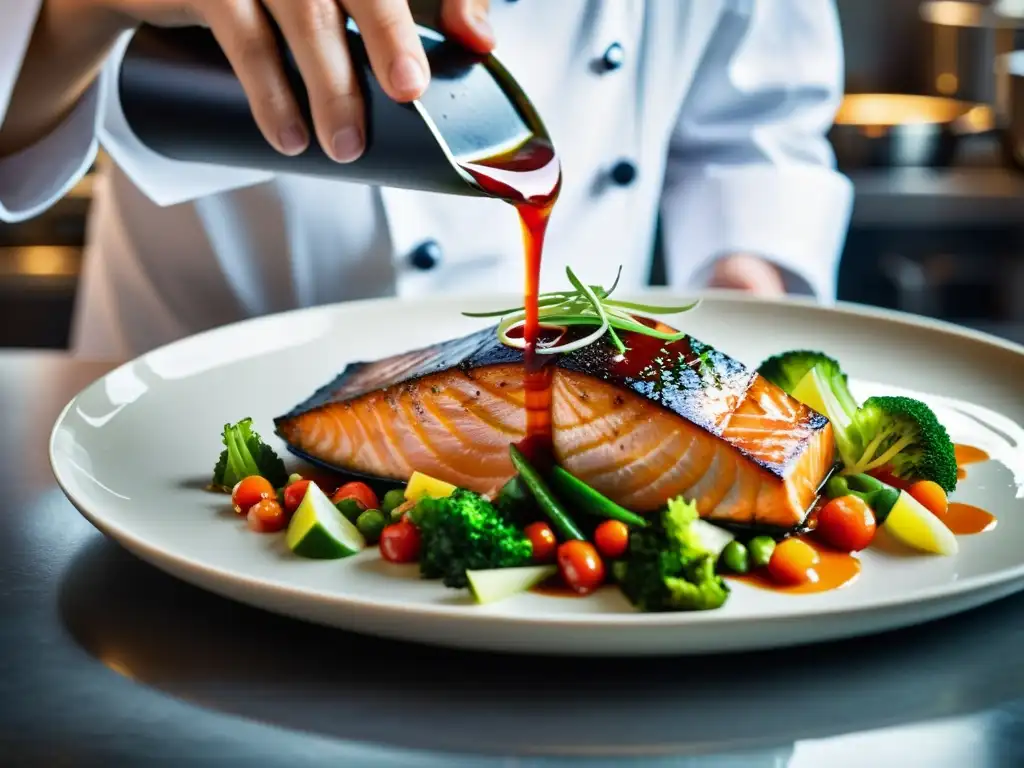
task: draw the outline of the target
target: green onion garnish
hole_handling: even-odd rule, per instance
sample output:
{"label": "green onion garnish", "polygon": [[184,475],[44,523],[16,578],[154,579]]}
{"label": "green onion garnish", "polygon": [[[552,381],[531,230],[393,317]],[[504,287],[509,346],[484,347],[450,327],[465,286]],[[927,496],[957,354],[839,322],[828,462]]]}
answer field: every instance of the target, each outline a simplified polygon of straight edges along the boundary
{"label": "green onion garnish", "polygon": [[[637,316],[655,320],[655,315],[668,315],[684,313],[697,307],[700,300],[677,306],[663,306],[615,300],[609,298],[617,286],[621,275],[621,266],[611,287],[584,285],[568,266],[565,271],[573,290],[542,293],[538,298],[538,313],[540,323],[548,327],[566,327],[576,325],[597,326],[593,332],[582,338],[562,345],[556,344],[537,348],[537,354],[557,354],[575,351],[594,343],[607,333],[612,344],[621,355],[627,350],[616,330],[622,330],[661,339],[667,342],[676,341],[686,336],[685,332],[671,333],[657,330],[637,321]],[[508,336],[509,332],[525,323],[525,306],[485,312],[463,312],[464,316],[478,318],[502,317],[497,330],[501,342],[517,349],[526,349],[525,338]]]}

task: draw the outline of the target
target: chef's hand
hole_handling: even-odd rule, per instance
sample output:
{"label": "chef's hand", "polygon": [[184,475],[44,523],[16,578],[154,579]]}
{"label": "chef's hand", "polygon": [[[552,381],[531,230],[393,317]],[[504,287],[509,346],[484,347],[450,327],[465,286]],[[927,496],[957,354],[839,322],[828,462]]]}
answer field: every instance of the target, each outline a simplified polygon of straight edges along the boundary
{"label": "chef's hand", "polygon": [[[210,28],[239,77],[250,102],[254,117],[266,139],[280,152],[292,156],[305,150],[311,139],[288,85],[264,9],[275,20],[291,48],[309,94],[316,136],[324,151],[337,162],[349,162],[360,157],[364,148],[364,112],[362,99],[347,47],[344,20],[351,15],[363,35],[374,74],[390,97],[401,102],[411,101],[423,94],[430,76],[427,60],[415,28],[408,0],[162,0],[92,0],[131,25],[139,21],[165,26],[200,24]],[[487,20],[490,0],[443,0],[441,19],[445,33],[476,52],[487,53],[494,47],[494,37]]]}
{"label": "chef's hand", "polygon": [[782,275],[778,268],[763,258],[750,254],[738,253],[724,256],[718,259],[713,266],[709,286],[714,288],[738,290],[766,297],[781,296],[786,293]]}

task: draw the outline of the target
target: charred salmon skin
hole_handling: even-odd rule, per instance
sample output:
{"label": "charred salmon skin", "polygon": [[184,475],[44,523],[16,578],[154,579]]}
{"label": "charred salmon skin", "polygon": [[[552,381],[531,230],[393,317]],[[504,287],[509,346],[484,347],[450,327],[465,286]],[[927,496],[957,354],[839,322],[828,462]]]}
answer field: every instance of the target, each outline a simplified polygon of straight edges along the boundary
{"label": "charred salmon skin", "polygon": [[[552,418],[554,458],[567,470],[623,506],[642,513],[660,509],[669,498],[681,495],[696,502],[702,516],[722,523],[788,529],[802,524],[833,464],[833,433],[828,420],[739,362],[689,336],[673,343],[629,332],[623,336],[629,350],[624,357],[602,341],[573,352],[552,356]],[[507,448],[525,435],[523,352],[502,344],[491,329],[377,361],[351,364],[335,379],[274,423],[292,453],[336,469],[403,481],[415,470],[484,494],[497,489],[514,474]]]}

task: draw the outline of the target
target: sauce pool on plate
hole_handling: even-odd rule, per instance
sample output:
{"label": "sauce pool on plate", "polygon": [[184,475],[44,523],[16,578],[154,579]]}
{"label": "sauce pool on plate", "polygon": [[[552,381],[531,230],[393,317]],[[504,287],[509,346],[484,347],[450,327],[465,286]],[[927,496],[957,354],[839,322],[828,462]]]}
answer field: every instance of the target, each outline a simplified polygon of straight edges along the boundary
{"label": "sauce pool on plate", "polygon": [[997,523],[996,517],[989,512],[976,506],[959,502],[950,502],[947,512],[939,517],[955,535],[970,535],[985,532],[993,529]]}
{"label": "sauce pool on plate", "polygon": [[957,474],[959,479],[964,479],[967,475],[965,467],[971,464],[984,462],[990,459],[989,454],[983,450],[973,446],[962,444],[955,444],[955,453],[958,470]]}
{"label": "sauce pool on plate", "polygon": [[754,572],[742,575],[728,575],[727,580],[740,582],[763,589],[790,594],[800,594],[826,592],[843,587],[851,583],[859,576],[861,569],[861,562],[859,558],[849,553],[834,550],[810,538],[801,536],[802,540],[816,550],[820,559],[812,570],[810,580],[796,585],[783,585],[773,580],[766,569],[759,569]]}

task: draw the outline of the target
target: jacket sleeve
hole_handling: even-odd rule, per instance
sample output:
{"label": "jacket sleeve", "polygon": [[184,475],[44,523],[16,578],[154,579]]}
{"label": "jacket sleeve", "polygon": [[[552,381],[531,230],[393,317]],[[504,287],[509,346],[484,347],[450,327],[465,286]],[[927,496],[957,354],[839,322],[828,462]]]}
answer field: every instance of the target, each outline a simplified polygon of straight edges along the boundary
{"label": "jacket sleeve", "polygon": [[[13,223],[29,219],[45,211],[64,196],[86,173],[94,161],[100,145],[144,194],[159,205],[173,205],[229,190],[253,185],[273,178],[271,173],[171,160],[148,150],[134,137],[123,116],[115,88],[122,56],[132,34],[127,32],[118,42],[97,78],[65,120],[48,135],[19,153],[0,159],[0,221]],[[0,17],[5,17],[5,23],[0,26],[0,121],[5,114],[42,0],[0,0]]]}
{"label": "jacket sleeve", "polygon": [[710,39],[681,108],[671,141],[662,200],[662,221],[667,271],[670,285],[706,286],[714,260],[727,253],[744,252],[758,254],[782,268],[788,292],[814,295],[827,303],[835,299],[838,265],[849,222],[853,196],[850,181],[834,170],[834,155],[826,136],[842,95],[843,73],[842,45],[836,8],[830,0],[774,0],[770,2],[739,2],[729,2]]}

